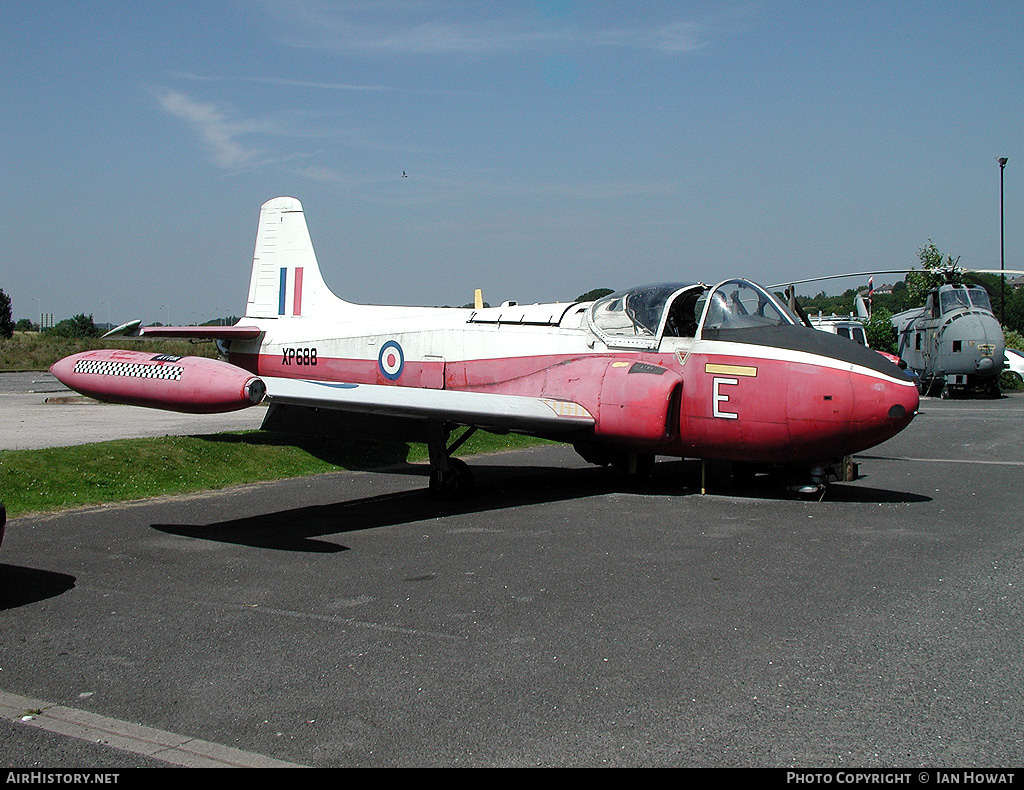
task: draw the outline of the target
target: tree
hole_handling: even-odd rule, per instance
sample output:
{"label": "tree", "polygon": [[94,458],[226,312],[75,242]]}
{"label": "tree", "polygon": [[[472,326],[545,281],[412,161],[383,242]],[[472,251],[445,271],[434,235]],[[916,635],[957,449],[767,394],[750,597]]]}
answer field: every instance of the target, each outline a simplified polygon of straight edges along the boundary
{"label": "tree", "polygon": [[912,271],[907,274],[905,279],[907,287],[906,299],[915,306],[924,304],[928,292],[942,284],[943,280],[941,270],[951,268],[956,264],[949,255],[943,262],[943,256],[933,241],[929,239],[927,244],[919,248],[918,256],[923,268],[921,271]]}
{"label": "tree", "polygon": [[9,338],[13,337],[14,325],[12,314],[12,303],[10,297],[0,288],[0,337]]}
{"label": "tree", "polygon": [[824,315],[847,315],[855,311],[855,298],[858,292],[856,288],[846,289],[842,295],[831,296],[822,291],[812,297],[798,297],[801,307],[810,316],[820,312]]}
{"label": "tree", "polygon": [[231,326],[237,324],[240,319],[238,316],[228,316],[220,318],[214,319],[203,322],[202,326]]}
{"label": "tree", "polygon": [[99,337],[101,333],[95,325],[92,315],[87,316],[83,314],[79,314],[70,319],[65,319],[57,323],[48,333],[57,337],[78,338],[84,338]]}
{"label": "tree", "polygon": [[865,331],[869,346],[874,349],[890,353],[896,353],[898,345],[898,333],[892,322],[892,313],[884,308],[875,307],[869,319],[865,323]]}
{"label": "tree", "polygon": [[1024,287],[1018,287],[1020,288],[1008,289],[1006,296],[1005,305],[1004,328],[1015,332],[1024,334]]}
{"label": "tree", "polygon": [[596,301],[596,300],[613,293],[612,289],[604,288],[598,288],[587,292],[577,297],[575,301],[582,302]]}
{"label": "tree", "polygon": [[914,302],[908,284],[906,280],[899,280],[893,284],[892,293],[892,307],[894,314],[907,310],[924,306],[922,301]]}

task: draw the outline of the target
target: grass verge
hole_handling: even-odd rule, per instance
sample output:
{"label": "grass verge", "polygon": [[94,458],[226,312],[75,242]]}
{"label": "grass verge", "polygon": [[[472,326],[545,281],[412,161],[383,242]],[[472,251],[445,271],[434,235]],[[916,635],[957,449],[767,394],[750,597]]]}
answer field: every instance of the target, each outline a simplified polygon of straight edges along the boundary
{"label": "grass verge", "polygon": [[111,348],[150,352],[154,354],[165,354],[217,357],[217,350],[212,342],[193,342],[186,340],[137,340],[129,338],[117,337],[104,340],[99,338],[62,338],[34,332],[15,332],[11,339],[0,338],[0,372],[27,371],[44,371],[61,358],[87,350]]}
{"label": "grass verge", "polygon": [[[401,463],[423,462],[428,458],[425,444],[367,441],[340,442],[255,431],[206,435],[123,440],[56,448],[0,451],[0,500],[6,504],[8,517],[93,505],[210,490],[239,485],[341,470],[371,469]],[[478,432],[460,449],[459,455],[481,454],[538,445],[544,441],[515,435],[502,436]]]}

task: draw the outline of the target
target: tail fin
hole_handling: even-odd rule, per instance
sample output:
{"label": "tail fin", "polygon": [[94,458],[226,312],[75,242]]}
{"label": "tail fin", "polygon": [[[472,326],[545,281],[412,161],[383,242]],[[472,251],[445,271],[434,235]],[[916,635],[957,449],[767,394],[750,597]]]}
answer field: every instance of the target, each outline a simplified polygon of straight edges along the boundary
{"label": "tail fin", "polygon": [[347,303],[333,294],[323,280],[308,231],[301,204],[296,198],[279,197],[267,201],[261,208],[246,309],[246,317],[298,317],[324,313]]}

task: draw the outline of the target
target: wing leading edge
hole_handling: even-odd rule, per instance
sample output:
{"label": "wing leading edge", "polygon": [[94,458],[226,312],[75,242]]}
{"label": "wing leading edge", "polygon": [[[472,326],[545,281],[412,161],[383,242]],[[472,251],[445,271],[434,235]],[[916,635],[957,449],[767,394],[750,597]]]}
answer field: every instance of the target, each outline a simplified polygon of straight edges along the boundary
{"label": "wing leading edge", "polygon": [[376,385],[356,384],[270,377],[263,377],[269,402],[412,419],[437,420],[482,428],[531,433],[546,433],[568,431],[594,426],[596,420],[585,408],[574,402],[522,396]]}

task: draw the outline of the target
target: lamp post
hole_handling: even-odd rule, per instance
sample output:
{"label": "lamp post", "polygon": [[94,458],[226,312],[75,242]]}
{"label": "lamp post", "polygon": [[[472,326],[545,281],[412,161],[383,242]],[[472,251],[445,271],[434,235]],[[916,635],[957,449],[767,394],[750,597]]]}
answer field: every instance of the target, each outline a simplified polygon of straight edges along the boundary
{"label": "lamp post", "polygon": [[1004,272],[1005,260],[1004,225],[1004,174],[1005,166],[1008,160],[1007,157],[998,157],[997,159],[1000,169],[1000,270],[1001,274],[1000,278],[1001,288],[1000,311],[1000,323],[1004,323],[1005,299],[1005,276]]}

